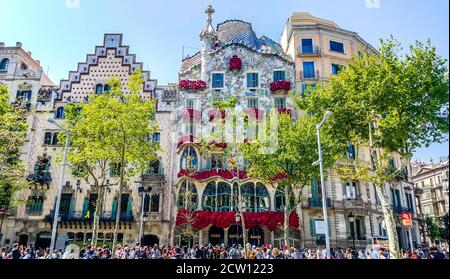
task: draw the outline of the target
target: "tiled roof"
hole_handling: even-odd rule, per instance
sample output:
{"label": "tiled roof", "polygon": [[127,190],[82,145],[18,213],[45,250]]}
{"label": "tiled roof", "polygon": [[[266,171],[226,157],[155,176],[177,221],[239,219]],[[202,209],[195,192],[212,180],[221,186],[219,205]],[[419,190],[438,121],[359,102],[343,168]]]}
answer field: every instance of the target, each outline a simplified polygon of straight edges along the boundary
{"label": "tiled roof", "polygon": [[202,53],[198,52],[192,56],[185,58],[182,62],[180,73],[182,74],[188,71],[194,67],[201,64],[201,54]]}

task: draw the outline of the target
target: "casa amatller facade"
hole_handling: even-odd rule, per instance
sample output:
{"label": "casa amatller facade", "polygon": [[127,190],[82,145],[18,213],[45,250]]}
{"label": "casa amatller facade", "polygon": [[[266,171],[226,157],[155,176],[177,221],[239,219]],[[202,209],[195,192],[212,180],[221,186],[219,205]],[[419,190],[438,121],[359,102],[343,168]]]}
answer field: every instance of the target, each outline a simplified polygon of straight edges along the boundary
{"label": "casa amatller facade", "polygon": [[[256,245],[270,243],[280,246],[284,235],[279,225],[283,219],[283,194],[272,186],[247,177],[245,160],[239,158],[236,171],[231,170],[228,154],[219,151],[204,157],[199,150],[200,136],[214,133],[214,123],[225,115],[214,107],[212,102],[237,97],[236,109],[257,120],[274,108],[280,113],[296,114],[288,92],[304,92],[310,87],[326,81],[360,51],[377,52],[374,48],[353,32],[342,29],[331,21],[316,18],[306,13],[293,13],[286,24],[279,43],[264,36],[257,36],[250,23],[240,20],[227,20],[212,27],[214,10],[210,5],[205,12],[207,16],[206,25],[199,35],[201,50],[194,55],[182,58],[177,85],[161,86],[145,72],[141,92],[142,98],[157,99],[156,117],[161,131],[151,135],[152,141],[159,142],[164,152],[158,153],[158,162],[152,162],[146,172],[131,179],[123,192],[119,193],[116,169],[111,167],[98,236],[99,245],[111,245],[116,209],[120,207],[119,243],[132,245],[138,242],[142,202],[144,206],[143,244],[228,244],[242,243],[243,228],[234,221],[241,192],[247,227],[247,242]],[[67,80],[62,80],[58,87],[50,81],[37,61],[18,44],[12,48],[0,43],[0,83],[8,85],[11,101],[21,96],[28,100],[30,129],[21,152],[23,161],[27,164],[27,179],[33,183],[17,195],[26,202],[9,208],[3,213],[0,245],[10,245],[15,242],[43,247],[49,246],[57,190],[61,166],[56,161],[56,157],[63,147],[57,140],[58,127],[48,122],[49,118],[64,119],[64,107],[71,102],[85,102],[89,93],[101,94],[109,91],[107,81],[113,77],[118,77],[126,94],[129,76],[136,69],[144,66],[123,42],[123,34],[105,34],[103,42],[70,72]],[[331,243],[332,247],[365,246],[376,242],[388,241],[380,204],[373,185],[361,181],[343,182],[330,170],[326,187]],[[92,222],[99,191],[77,176],[77,170],[68,168],[65,173],[59,221],[57,245],[89,243],[92,238]],[[301,198],[304,202],[290,215],[290,245],[298,247],[316,247],[324,244],[321,187],[313,181]],[[415,199],[409,170],[405,168],[404,175],[391,185],[386,185],[398,223],[397,231],[402,247],[408,247],[409,232],[402,227],[399,213],[407,211],[413,213],[414,225],[412,231],[413,242],[420,244],[418,220],[420,216],[415,212]],[[191,238],[185,236],[183,214],[187,209],[196,211],[198,218]],[[370,160],[369,151],[350,145],[348,157]],[[195,182],[189,181],[187,173],[188,168],[194,168],[196,173]],[[257,132],[249,128],[243,132],[243,138],[251,138]],[[400,166],[400,158],[392,153],[392,164]],[[193,193],[186,199],[187,192]]]}

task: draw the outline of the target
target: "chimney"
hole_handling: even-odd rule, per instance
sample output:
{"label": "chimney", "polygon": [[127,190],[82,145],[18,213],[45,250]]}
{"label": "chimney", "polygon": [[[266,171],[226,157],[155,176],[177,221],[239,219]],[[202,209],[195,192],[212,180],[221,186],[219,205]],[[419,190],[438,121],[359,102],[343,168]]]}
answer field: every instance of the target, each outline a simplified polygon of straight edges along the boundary
{"label": "chimney", "polygon": [[5,47],[5,43],[4,42],[0,42],[0,48],[1,48]]}
{"label": "chimney", "polygon": [[20,42],[16,42],[16,47],[21,48],[22,47],[22,43]]}

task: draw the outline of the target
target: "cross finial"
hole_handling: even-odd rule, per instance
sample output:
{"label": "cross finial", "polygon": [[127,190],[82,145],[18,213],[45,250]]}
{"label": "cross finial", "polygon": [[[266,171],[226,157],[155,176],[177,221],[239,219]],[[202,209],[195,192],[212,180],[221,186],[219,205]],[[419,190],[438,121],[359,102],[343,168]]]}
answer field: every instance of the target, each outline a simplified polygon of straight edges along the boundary
{"label": "cross finial", "polygon": [[208,5],[207,9],[205,10],[205,14],[207,14],[208,18],[208,22],[211,22],[212,20],[211,18],[215,11],[212,5]]}

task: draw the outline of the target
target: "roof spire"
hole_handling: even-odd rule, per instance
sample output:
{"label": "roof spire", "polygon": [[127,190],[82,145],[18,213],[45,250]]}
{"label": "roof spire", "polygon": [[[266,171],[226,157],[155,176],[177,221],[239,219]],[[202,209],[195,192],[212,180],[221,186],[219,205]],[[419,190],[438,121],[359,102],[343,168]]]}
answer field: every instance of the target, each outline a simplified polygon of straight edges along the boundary
{"label": "roof spire", "polygon": [[207,16],[207,24],[200,34],[200,38],[207,37],[205,36],[210,36],[217,37],[217,34],[215,30],[212,25],[212,13],[213,15],[215,11],[212,5],[208,5],[207,10],[206,8],[205,13]]}

